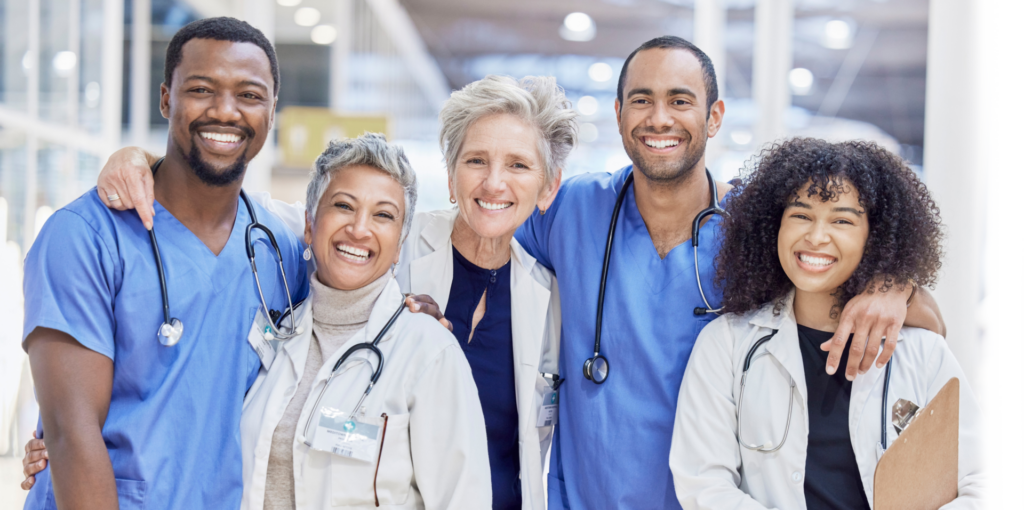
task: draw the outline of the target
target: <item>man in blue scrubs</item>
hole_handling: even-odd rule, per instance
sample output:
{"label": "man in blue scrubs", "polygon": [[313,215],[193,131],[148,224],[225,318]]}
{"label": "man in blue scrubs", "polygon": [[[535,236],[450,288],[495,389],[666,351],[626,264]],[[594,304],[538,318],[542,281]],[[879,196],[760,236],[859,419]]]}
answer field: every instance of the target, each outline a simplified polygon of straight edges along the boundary
{"label": "man in blue scrubs", "polygon": [[[25,508],[96,509],[239,508],[242,487],[239,424],[244,396],[262,364],[246,337],[255,316],[263,314],[245,247],[245,228],[252,220],[239,196],[247,163],[261,150],[272,124],[279,83],[277,60],[272,46],[259,30],[232,18],[212,18],[191,23],[176,34],[168,49],[159,107],[170,123],[166,157],[155,176],[154,224],[166,275],[170,312],[185,326],[179,344],[169,347],[159,344],[156,333],[164,319],[158,273],[148,230],[135,213],[109,210],[92,190],[50,217],[29,253],[25,265],[25,349],[29,353],[51,467],[39,474]],[[292,301],[303,299],[309,287],[299,240],[271,214],[254,204],[257,218],[273,231],[282,254]],[[266,306],[279,311],[288,308],[288,298],[273,249],[263,234],[253,232]]]}
{"label": "man in blue scrubs", "polygon": [[[559,415],[552,451],[549,479],[549,509],[678,509],[668,459],[679,388],[696,336],[716,315],[696,315],[694,309],[705,305],[698,290],[691,244],[691,221],[712,199],[705,170],[705,142],[719,131],[725,108],[718,95],[714,68],[705,54],[688,42],[676,37],[661,37],[644,44],[627,59],[621,72],[615,108],[623,144],[634,164],[612,174],[592,172],[566,180],[546,215],[535,214],[516,234],[522,246],[558,276],[563,322],[559,373],[566,381],[561,387]],[[866,355],[851,359],[852,376],[875,360],[881,336],[888,326],[902,326],[911,289],[862,297],[865,305],[847,306],[844,316],[855,313],[856,335],[853,350],[868,343]],[[583,363],[593,356],[598,291],[609,225],[617,195],[631,171],[635,180],[622,205],[611,253],[604,305],[601,352],[610,362],[607,381],[599,385],[583,377]],[[712,284],[720,218],[716,214],[700,226],[699,262],[702,285],[712,307],[721,303],[721,292]],[[935,311],[921,309],[916,298],[911,323],[937,330],[942,327]],[[830,366],[834,372],[847,337],[843,336]],[[728,185],[718,182],[718,190],[725,206]],[[891,350],[887,344],[879,363],[887,360]]]}

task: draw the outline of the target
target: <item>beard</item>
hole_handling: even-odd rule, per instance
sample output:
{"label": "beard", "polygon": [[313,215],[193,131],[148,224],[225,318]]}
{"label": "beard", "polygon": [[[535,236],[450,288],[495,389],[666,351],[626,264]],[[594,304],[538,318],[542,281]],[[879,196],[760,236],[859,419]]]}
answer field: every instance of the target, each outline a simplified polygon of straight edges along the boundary
{"label": "beard", "polygon": [[235,162],[219,172],[209,163],[203,159],[197,146],[193,144],[188,154],[185,154],[183,150],[179,148],[183,156],[195,175],[205,184],[210,186],[221,187],[230,185],[240,179],[244,174],[247,164],[244,151]]}
{"label": "beard", "polygon": [[706,125],[699,139],[695,140],[686,132],[678,133],[680,137],[680,144],[686,143],[685,151],[675,160],[669,160],[652,157],[639,146],[643,144],[641,137],[646,134],[654,135],[675,134],[677,133],[655,133],[639,127],[633,130],[631,134],[631,140],[635,142],[623,145],[632,162],[635,169],[640,171],[651,183],[668,184],[685,181],[694,171],[696,166],[704,155],[707,142]]}
{"label": "beard", "polygon": [[[226,168],[219,171],[213,167],[210,163],[203,159],[196,143],[192,143],[189,152],[186,154],[179,144],[179,150],[193,172],[204,184],[217,187],[227,186],[237,181],[243,176],[247,166],[246,157],[248,146],[255,134],[254,130],[247,126],[231,126],[241,129],[246,135],[246,146],[239,158]],[[191,137],[197,136],[199,128],[209,125],[218,125],[218,123],[193,121],[189,126],[189,133]]]}

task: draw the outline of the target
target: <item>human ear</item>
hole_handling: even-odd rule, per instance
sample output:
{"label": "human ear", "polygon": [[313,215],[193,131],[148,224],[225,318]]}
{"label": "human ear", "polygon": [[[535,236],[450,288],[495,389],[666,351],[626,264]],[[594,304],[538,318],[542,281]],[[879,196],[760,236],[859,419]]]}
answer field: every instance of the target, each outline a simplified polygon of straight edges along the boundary
{"label": "human ear", "polygon": [[560,185],[562,177],[562,173],[561,169],[557,169],[555,176],[549,182],[545,184],[538,199],[537,207],[544,211],[546,211],[550,207],[557,195]]}
{"label": "human ear", "polygon": [[159,107],[162,117],[166,119],[170,119],[170,105],[169,107],[170,91],[169,87],[166,83],[162,83],[160,87],[160,107]]}
{"label": "human ear", "polygon": [[313,222],[308,212],[307,212],[305,216],[306,221],[305,225],[304,234],[304,240],[307,246],[311,246],[313,238],[312,228],[313,226]]}
{"label": "human ear", "polygon": [[719,98],[711,107],[707,122],[707,132],[709,138],[714,137],[720,129],[721,127],[725,111],[724,101]]}

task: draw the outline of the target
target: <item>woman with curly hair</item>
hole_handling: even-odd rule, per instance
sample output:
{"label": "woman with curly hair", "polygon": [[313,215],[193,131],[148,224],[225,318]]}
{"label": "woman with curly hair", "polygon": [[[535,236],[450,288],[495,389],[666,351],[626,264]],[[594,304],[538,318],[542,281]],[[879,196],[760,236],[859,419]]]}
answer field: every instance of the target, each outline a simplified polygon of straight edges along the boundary
{"label": "woman with curly hair", "polygon": [[827,347],[839,324],[839,314],[850,299],[865,291],[881,292],[934,283],[941,261],[942,229],[938,209],[925,186],[898,157],[872,143],[794,139],[767,149],[738,188],[730,204],[717,263],[717,280],[723,288],[725,313],[699,335],[681,386],[670,458],[677,496],[686,509],[870,509],[875,468],[881,454],[898,436],[886,416],[886,445],[880,428],[885,374],[889,370],[888,403],[905,398],[924,408],[951,378],[960,377],[960,406],[958,498],[944,508],[973,508],[979,506],[978,406],[961,369],[942,337],[926,330],[908,327],[887,332],[887,342],[897,343],[889,366],[874,366],[854,381],[826,371]]}

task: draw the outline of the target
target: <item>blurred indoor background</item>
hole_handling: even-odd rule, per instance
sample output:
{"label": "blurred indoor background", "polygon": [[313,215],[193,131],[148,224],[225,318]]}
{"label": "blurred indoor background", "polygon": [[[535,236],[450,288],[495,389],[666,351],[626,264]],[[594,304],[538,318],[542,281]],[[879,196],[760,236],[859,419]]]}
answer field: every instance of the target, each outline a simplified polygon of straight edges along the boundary
{"label": "blurred indoor background", "polygon": [[[1020,335],[1011,320],[1021,307],[1021,226],[1012,218],[1023,167],[1011,154],[1021,138],[1021,101],[1013,92],[1021,82],[1019,28],[1024,8],[1017,0],[0,0],[0,321],[7,325],[0,333],[0,456],[0,508],[21,508],[20,455],[37,419],[26,358],[20,346],[22,322],[21,260],[49,215],[92,187],[107,155],[127,143],[163,153],[168,129],[157,104],[166,46],[179,27],[199,18],[226,15],[244,19],[264,31],[278,49],[282,79],[274,139],[249,167],[245,186],[288,201],[301,200],[310,163],[328,139],[381,130],[404,146],[420,178],[422,211],[447,206],[446,172],[437,142],[436,115],[450,91],[487,75],[555,75],[581,116],[580,145],[571,156],[564,175],[615,170],[627,164],[614,117],[615,87],[623,60],[639,43],[667,33],[691,39],[713,58],[726,108],[724,128],[708,147],[708,166],[719,179],[732,179],[763,144],[789,136],[874,140],[902,156],[925,180],[940,204],[948,229],[944,273],[935,294],[945,315],[949,342],[991,415],[991,438],[1019,423],[1021,398],[1013,369],[1024,356]],[[993,442],[991,467],[1002,466],[996,480],[1024,476],[1009,451]],[[1016,420],[999,416],[1004,405],[1014,409]]]}

